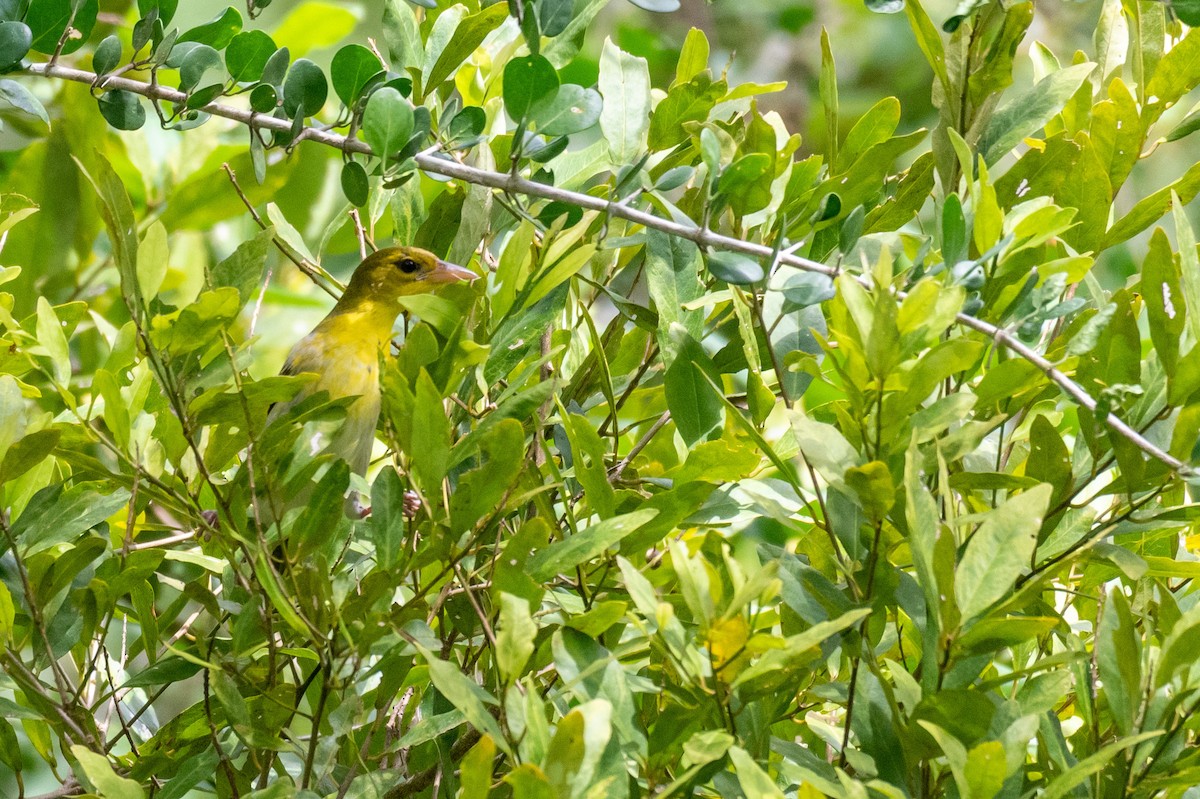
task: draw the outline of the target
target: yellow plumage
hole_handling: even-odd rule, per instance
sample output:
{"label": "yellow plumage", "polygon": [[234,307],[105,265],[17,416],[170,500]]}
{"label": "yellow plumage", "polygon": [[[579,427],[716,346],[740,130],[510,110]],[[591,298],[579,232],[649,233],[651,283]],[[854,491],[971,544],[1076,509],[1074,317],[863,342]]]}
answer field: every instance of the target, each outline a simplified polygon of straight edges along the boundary
{"label": "yellow plumage", "polygon": [[328,452],[345,460],[354,472],[364,475],[369,464],[380,407],[379,357],[390,343],[392,328],[401,310],[399,297],[428,292],[448,283],[475,279],[476,275],[465,268],[447,263],[420,248],[390,247],[371,254],[357,268],[340,300],[324,319],[291,349],[281,373],[286,374],[313,373],[318,377],[289,402],[275,406],[272,418],[314,393],[325,390],[331,398],[358,397],[348,408],[346,420],[339,428],[313,442],[313,455]]}

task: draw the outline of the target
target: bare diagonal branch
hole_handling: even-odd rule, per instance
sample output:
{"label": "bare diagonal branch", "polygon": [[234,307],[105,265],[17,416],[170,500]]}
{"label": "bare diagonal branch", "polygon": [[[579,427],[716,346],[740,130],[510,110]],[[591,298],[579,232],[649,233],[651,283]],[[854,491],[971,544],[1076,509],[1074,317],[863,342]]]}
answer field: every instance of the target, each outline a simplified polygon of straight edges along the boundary
{"label": "bare diagonal branch", "polygon": [[[517,174],[485,170],[423,152],[414,158],[423,171],[506,192],[557,201],[585,209],[598,211],[693,242],[702,247],[715,248],[782,263],[807,271],[837,277],[842,270],[786,252],[776,254],[769,246],[720,234],[698,225],[675,222],[621,203],[529,180]],[[1098,402],[1083,388],[1045,358],[1003,329],[975,317],[960,313],[956,318],[957,323],[983,334],[1035,366],[1079,405],[1095,413]],[[1182,476],[1193,475],[1195,470],[1146,438],[1114,413],[1108,413],[1102,420],[1108,427],[1147,455],[1163,463]],[[206,113],[260,129],[284,132],[292,131],[291,121],[213,102],[200,109]],[[172,88],[116,76],[104,79],[104,88],[123,90],[152,99],[182,104],[188,99],[184,93]],[[317,142],[346,152],[374,155],[367,143],[318,128],[305,127],[299,138]],[[32,75],[89,84],[96,83],[97,74],[53,63],[37,63],[27,67],[26,72]]]}

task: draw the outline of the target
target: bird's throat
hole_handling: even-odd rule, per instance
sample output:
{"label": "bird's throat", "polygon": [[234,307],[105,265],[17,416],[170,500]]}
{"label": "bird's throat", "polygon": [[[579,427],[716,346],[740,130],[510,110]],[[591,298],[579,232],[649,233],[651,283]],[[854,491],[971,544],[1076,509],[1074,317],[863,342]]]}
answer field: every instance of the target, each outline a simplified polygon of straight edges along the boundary
{"label": "bird's throat", "polygon": [[343,342],[355,340],[367,340],[377,349],[390,339],[394,323],[400,311],[399,304],[392,302],[384,302],[368,299],[358,299],[351,303],[342,298],[317,328]]}

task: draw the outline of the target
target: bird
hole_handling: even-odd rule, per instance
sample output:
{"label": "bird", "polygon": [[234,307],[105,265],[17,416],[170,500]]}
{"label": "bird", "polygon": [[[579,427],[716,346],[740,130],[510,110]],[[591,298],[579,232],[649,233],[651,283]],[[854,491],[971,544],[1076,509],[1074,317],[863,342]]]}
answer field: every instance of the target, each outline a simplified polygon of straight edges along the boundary
{"label": "bird", "polygon": [[430,292],[444,285],[475,280],[478,276],[470,269],[446,262],[424,248],[393,246],[374,251],[359,264],[336,305],[316,327],[291,348],[280,374],[285,375],[315,374],[317,379],[305,385],[293,399],[275,404],[268,415],[268,423],[314,393],[325,391],[331,400],[357,396],[348,407],[345,420],[325,438],[321,433],[312,443],[312,455],[327,453],[344,460],[354,473],[366,476],[381,408],[379,358],[391,342],[393,325],[401,311],[400,297]]}

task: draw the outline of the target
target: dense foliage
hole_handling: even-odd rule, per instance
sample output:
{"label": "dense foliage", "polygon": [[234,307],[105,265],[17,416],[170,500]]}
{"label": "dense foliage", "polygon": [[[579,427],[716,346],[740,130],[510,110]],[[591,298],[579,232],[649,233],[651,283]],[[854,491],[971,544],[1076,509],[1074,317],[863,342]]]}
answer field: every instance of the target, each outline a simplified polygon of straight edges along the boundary
{"label": "dense foliage", "polygon": [[[359,40],[353,12],[326,2],[253,1],[193,25],[178,0],[0,0],[0,785],[106,797],[1193,797],[1200,779],[1192,447],[1200,436],[1200,252],[1184,206],[1200,192],[1200,163],[1161,162],[1200,122],[1182,101],[1200,83],[1200,33],[1190,3],[1096,0],[1092,50],[1057,53],[1031,38],[1033,2],[967,1],[932,17],[917,0],[870,0],[872,25],[907,18],[908,44],[923,55],[938,119],[933,129],[901,130],[902,107],[892,96],[852,119],[840,112],[835,52],[854,45],[803,27],[803,46],[819,53],[819,148],[790,131],[779,113],[761,110],[782,84],[735,83],[693,28],[667,76],[612,40],[587,35],[608,0],[368,2]],[[346,409],[320,394],[267,423],[267,408],[295,393],[305,376],[276,376],[284,352],[328,306],[343,277],[371,246],[409,242],[473,267],[486,279],[408,300],[392,356],[383,360],[385,411],[369,482],[306,443]],[[1121,190],[1134,176],[1170,163],[1174,181],[1153,191]],[[626,13],[674,12],[677,0],[631,0]],[[343,497],[361,491],[367,518],[347,515]]]}

